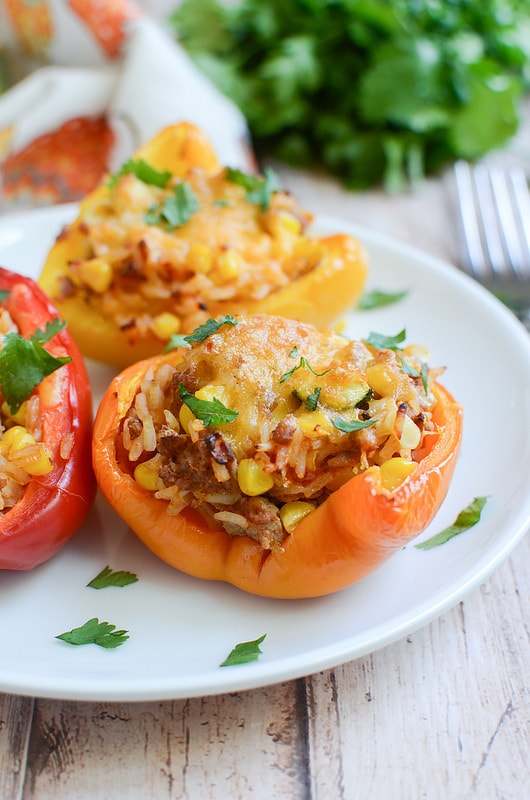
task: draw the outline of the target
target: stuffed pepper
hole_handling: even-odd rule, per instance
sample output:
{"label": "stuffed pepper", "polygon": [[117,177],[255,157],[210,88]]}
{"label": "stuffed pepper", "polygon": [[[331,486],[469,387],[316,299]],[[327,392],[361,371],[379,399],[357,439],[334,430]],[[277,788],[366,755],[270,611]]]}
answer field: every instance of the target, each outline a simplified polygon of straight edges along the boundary
{"label": "stuffed pepper", "polygon": [[178,569],[199,578],[226,581],[250,593],[277,598],[303,598],[335,592],[369,574],[428,525],[445,497],[458,456],[462,427],[462,408],[438,380],[442,370],[428,367],[428,352],[422,347],[403,344],[405,332],[390,338],[373,334],[365,340],[351,341],[333,332],[322,332],[308,324],[270,315],[228,316],[209,321],[185,337],[180,348],[129,367],[113,380],[96,415],[93,445],[94,466],[99,485],[112,506],[156,555]]}
{"label": "stuffed pepper", "polygon": [[54,307],[33,280],[0,268],[0,569],[28,570],[48,560],[73,536],[84,520],[94,497],[96,485],[91,463],[92,406],[89,382],[82,357]]}
{"label": "stuffed pepper", "polygon": [[120,368],[146,357],[161,353],[172,334],[188,333],[208,319],[227,313],[266,313],[284,315],[321,326],[334,325],[362,293],[367,269],[362,249],[357,239],[341,233],[319,238],[308,235],[307,230],[314,217],[300,208],[289,193],[281,189],[275,174],[267,169],[263,175],[252,175],[220,165],[213,150],[201,131],[185,122],[163,130],[82,202],[77,218],[60,233],[47,258],[39,282],[66,320],[83,354]]}

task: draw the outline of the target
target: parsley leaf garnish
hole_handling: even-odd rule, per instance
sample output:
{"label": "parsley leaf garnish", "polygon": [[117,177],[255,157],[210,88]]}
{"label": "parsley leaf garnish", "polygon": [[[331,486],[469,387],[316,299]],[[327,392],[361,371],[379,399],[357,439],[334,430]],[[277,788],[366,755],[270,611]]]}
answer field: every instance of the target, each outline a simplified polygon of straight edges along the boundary
{"label": "parsley leaf garnish", "polygon": [[190,409],[196,418],[200,419],[206,426],[219,426],[231,423],[238,417],[238,411],[227,408],[223,403],[216,398],[210,401],[197,398],[187,390],[184,384],[180,381],[178,389],[179,396],[182,400]]}
{"label": "parsley leaf garnish", "polygon": [[203,324],[194,329],[189,335],[185,336],[186,341],[190,343],[195,342],[201,342],[218,331],[223,325],[229,325],[234,326],[238,324],[236,319],[231,314],[221,316],[218,320],[212,318],[208,320]]}
{"label": "parsley leaf garnish", "polygon": [[116,625],[106,622],[100,622],[98,618],[91,618],[81,626],[56,636],[55,638],[62,640],[70,644],[75,645],[95,644],[107,649],[112,649],[121,645],[129,638],[127,630],[116,630]]}
{"label": "parsley leaf garnish", "polygon": [[103,589],[111,586],[122,587],[126,586],[138,581],[137,575],[128,571],[113,571],[107,564],[100,572],[100,573],[87,584],[88,587],[96,589]]}
{"label": "parsley leaf garnish", "polygon": [[233,648],[225,660],[219,665],[222,667],[238,665],[257,661],[262,651],[259,645],[263,642],[266,637],[266,633],[256,640],[239,643]]}
{"label": "parsley leaf garnish", "polygon": [[37,329],[28,340],[12,331],[5,336],[3,346],[0,352],[0,383],[4,397],[9,407],[11,413],[16,413],[22,404],[31,394],[34,388],[39,385],[44,378],[72,360],[70,356],[55,357],[42,346],[64,328],[66,323],[57,319],[47,322],[44,330]]}
{"label": "parsley leaf garnish", "polygon": [[380,350],[384,349],[397,350],[401,349],[397,346],[404,341],[406,337],[406,329],[402,329],[399,333],[393,336],[389,336],[381,334],[372,331],[365,340],[366,344],[370,345],[376,349]]}
{"label": "parsley leaf garnish", "polygon": [[265,168],[263,177],[256,176],[247,174],[238,169],[226,168],[226,179],[230,182],[240,186],[245,189],[248,201],[259,206],[262,211],[266,211],[270,205],[272,194],[281,190],[281,185],[278,177],[274,171],[270,168]]}
{"label": "parsley leaf garnish", "polygon": [[10,291],[8,290],[0,290],[0,303],[5,301],[8,297],[10,293]]}
{"label": "parsley leaf garnish", "polygon": [[405,290],[396,292],[386,292],[378,289],[374,289],[363,294],[360,299],[357,306],[358,310],[371,310],[387,306],[398,302],[405,297],[409,293]]}
{"label": "parsley leaf garnish", "polygon": [[128,159],[117,172],[110,176],[107,185],[111,188],[115,187],[120,177],[127,174],[133,174],[141,181],[146,184],[156,186],[164,189],[173,174],[169,171],[161,171],[156,169],[143,159]]}
{"label": "parsley leaf garnish", "polygon": [[482,510],[488,498],[487,496],[474,497],[472,502],[459,513],[454,523],[428,539],[415,545],[416,548],[426,550],[431,549],[444,543],[475,525],[480,521]]}
{"label": "parsley leaf garnish", "polygon": [[305,401],[305,406],[308,411],[315,411],[318,405],[318,402],[321,391],[321,387],[315,387],[314,391],[308,395]]}
{"label": "parsley leaf garnish", "polygon": [[160,226],[169,231],[181,226],[188,222],[194,213],[200,210],[200,204],[197,197],[187,182],[180,181],[176,186],[172,194],[164,199],[162,203],[151,206],[145,215],[146,224]]}
{"label": "parsley leaf garnish", "polygon": [[168,352],[178,347],[190,347],[192,343],[196,343],[201,342],[218,331],[224,325],[230,325],[234,326],[239,323],[231,314],[221,316],[218,320],[212,318],[208,320],[203,324],[194,329],[190,334],[175,334],[170,338],[163,352]]}
{"label": "parsley leaf garnish", "polygon": [[339,430],[345,433],[349,433],[366,428],[376,423],[376,419],[362,420],[355,419],[357,420],[348,421],[340,417],[332,419],[332,424]]}
{"label": "parsley leaf garnish", "polygon": [[315,371],[306,358],[303,355],[300,359],[298,364],[290,370],[285,373],[280,377],[279,382],[282,383],[286,381],[290,377],[294,374],[293,373],[302,368],[305,368],[312,372],[315,376],[320,377],[328,373],[331,368],[327,368],[327,369],[321,372]]}

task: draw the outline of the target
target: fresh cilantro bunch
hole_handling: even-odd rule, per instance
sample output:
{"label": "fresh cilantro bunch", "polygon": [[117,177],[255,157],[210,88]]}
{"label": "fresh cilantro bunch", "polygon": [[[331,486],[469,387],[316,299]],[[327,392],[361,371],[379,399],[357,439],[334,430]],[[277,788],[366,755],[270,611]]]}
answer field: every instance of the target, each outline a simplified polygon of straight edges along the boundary
{"label": "fresh cilantro bunch", "polygon": [[354,189],[382,183],[395,190],[457,158],[476,159],[509,139],[517,131],[520,94],[530,86],[530,0],[266,0],[238,0],[227,5],[219,0],[186,0],[169,19],[178,37],[197,64],[219,88],[239,105],[247,120],[257,148],[298,166],[323,165]]}

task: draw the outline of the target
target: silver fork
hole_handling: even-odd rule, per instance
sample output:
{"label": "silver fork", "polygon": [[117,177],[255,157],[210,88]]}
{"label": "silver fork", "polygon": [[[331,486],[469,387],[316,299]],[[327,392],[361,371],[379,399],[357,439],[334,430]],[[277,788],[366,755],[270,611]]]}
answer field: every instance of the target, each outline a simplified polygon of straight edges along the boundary
{"label": "silver fork", "polygon": [[461,268],[499,297],[518,317],[530,332],[530,193],[524,170],[519,167],[502,168],[480,164],[473,166],[464,161],[457,161],[454,166],[454,173],[460,218]]}

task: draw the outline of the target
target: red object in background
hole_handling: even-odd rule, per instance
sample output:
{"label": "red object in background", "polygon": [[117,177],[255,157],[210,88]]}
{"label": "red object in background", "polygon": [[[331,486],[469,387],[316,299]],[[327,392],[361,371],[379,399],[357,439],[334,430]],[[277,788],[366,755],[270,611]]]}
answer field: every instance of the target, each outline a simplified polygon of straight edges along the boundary
{"label": "red object in background", "polygon": [[114,142],[114,135],[105,116],[94,118],[80,117],[70,120],[53,132],[40,136],[23,149],[8,156],[3,163],[3,200],[8,205],[40,205],[74,201],[81,199],[98,185],[107,171],[110,152]]}
{"label": "red object in background", "polygon": [[81,19],[109,58],[113,59],[119,56],[126,34],[125,28],[128,21],[142,16],[141,10],[128,0],[69,0],[68,5]]}
{"label": "red object in background", "polygon": [[[22,499],[0,517],[0,569],[28,570],[52,557],[70,540],[84,521],[95,495],[95,480],[91,464],[92,403],[90,387],[83,359],[67,329],[63,329],[48,342],[46,349],[54,355],[70,355],[72,360],[44,379],[34,390],[40,396],[39,419],[43,441],[51,455],[54,467],[51,472],[42,476],[34,476],[27,485]],[[0,268],[0,290],[9,292],[5,304],[22,337],[29,338],[37,328],[44,329],[47,323],[59,316],[56,310],[34,280]]]}

